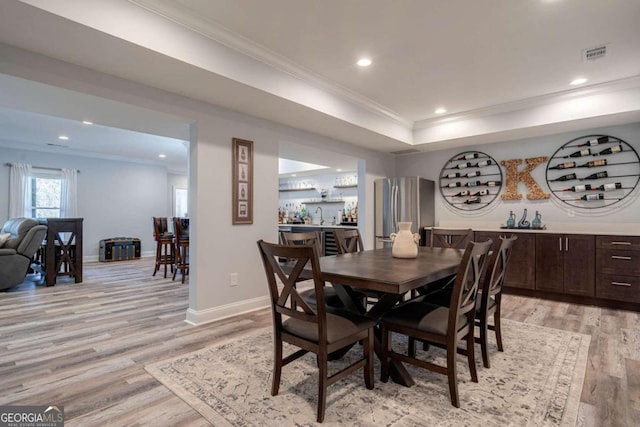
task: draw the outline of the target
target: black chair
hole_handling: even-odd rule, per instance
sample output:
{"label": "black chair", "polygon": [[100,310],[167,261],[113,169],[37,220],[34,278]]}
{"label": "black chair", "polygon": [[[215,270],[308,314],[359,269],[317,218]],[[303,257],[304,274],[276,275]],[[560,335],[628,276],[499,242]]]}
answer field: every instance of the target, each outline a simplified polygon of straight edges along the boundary
{"label": "black chair", "polygon": [[[336,309],[329,311],[324,302],[325,286],[320,274],[317,252],[315,246],[292,246],[271,244],[260,240],[258,244],[267,277],[272,306],[274,337],[274,370],[271,394],[278,395],[282,368],[310,351],[317,355],[317,363],[319,371],[317,417],[318,423],[323,421],[325,412],[327,387],[358,369],[363,368],[366,387],[372,390],[374,385],[373,371],[374,339],[373,331],[375,321],[352,312]],[[361,341],[363,342],[363,356],[347,367],[332,375],[328,376],[328,354],[350,346]],[[296,289],[296,284],[306,267],[311,269],[317,304],[312,307],[303,300]],[[297,351],[283,358],[283,342],[299,347]],[[284,264],[280,264],[281,257],[289,260]],[[281,281],[283,286],[279,287],[277,278]],[[283,316],[289,317],[283,321]]]}
{"label": "black chair", "polygon": [[161,266],[164,266],[164,277],[167,278],[167,267],[169,265],[172,273],[174,270],[175,254],[174,239],[174,235],[168,231],[168,221],[166,217],[153,217],[154,237],[156,241],[156,256],[153,277],[160,270]]}
{"label": "black chair", "polygon": [[[390,360],[397,360],[440,373],[448,376],[449,387],[452,405],[460,407],[457,384],[456,359],[458,342],[463,339],[466,343],[466,351],[472,382],[478,382],[474,356],[474,323],[476,299],[479,284],[484,273],[487,257],[493,241],[489,240],[483,243],[469,242],[467,246],[457,273],[449,307],[440,306],[421,301],[411,300],[401,304],[383,316],[381,321],[382,331],[382,362],[381,381],[388,381]],[[417,358],[415,348],[415,339],[446,348],[446,367]],[[409,339],[408,355],[391,350],[390,340],[392,332],[407,335]]]}

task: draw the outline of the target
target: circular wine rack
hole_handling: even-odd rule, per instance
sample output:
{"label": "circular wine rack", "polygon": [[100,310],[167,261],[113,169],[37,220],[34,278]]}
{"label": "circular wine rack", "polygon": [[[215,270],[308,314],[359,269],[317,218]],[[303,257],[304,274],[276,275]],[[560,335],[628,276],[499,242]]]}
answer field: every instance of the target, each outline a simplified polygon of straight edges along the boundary
{"label": "circular wine rack", "polygon": [[546,181],[553,195],[562,202],[581,209],[595,209],[610,206],[621,201],[634,191],[640,180],[640,158],[634,148],[621,139],[607,135],[588,135],[571,140],[558,149],[548,161],[546,171]]}
{"label": "circular wine rack", "polygon": [[478,210],[484,208],[496,199],[501,191],[503,178],[501,168],[493,158],[485,153],[476,151],[467,151],[453,156],[445,165],[440,174],[439,182],[440,192],[443,198],[454,208],[466,211]]}

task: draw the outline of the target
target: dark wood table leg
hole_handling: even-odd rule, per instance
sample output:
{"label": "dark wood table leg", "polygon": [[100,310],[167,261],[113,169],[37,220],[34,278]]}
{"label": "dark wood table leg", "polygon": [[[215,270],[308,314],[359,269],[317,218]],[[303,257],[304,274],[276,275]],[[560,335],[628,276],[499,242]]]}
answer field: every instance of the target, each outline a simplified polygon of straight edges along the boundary
{"label": "dark wood table leg", "polygon": [[[377,321],[383,314],[397,304],[401,299],[403,295],[385,294],[377,301],[365,315],[374,319]],[[393,381],[404,386],[409,387],[413,386],[415,383],[402,363],[396,360],[391,360],[390,365],[390,375]],[[332,284],[341,300],[347,307],[356,306],[359,304],[352,297],[353,293],[351,293],[346,289],[347,287],[337,284]],[[374,343],[374,349],[376,354],[380,358],[382,347],[381,332],[381,328],[376,326],[374,332],[375,332]],[[362,313],[363,311],[357,310]]]}

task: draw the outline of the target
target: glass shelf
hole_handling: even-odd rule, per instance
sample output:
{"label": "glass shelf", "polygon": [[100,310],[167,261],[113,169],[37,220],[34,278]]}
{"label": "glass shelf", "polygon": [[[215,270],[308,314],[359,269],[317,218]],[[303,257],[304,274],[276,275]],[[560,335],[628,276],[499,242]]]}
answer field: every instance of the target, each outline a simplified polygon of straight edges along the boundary
{"label": "glass shelf", "polygon": [[305,200],[300,203],[309,204],[314,204],[333,203],[344,203],[344,200],[336,199],[308,199],[310,200]]}
{"label": "glass shelf", "polygon": [[357,188],[358,186],[357,184],[354,184],[350,185],[334,185],[333,188]]}
{"label": "glass shelf", "polygon": [[314,187],[306,187],[304,188],[279,188],[279,192],[286,192],[301,191],[305,191],[316,190],[316,188]]}

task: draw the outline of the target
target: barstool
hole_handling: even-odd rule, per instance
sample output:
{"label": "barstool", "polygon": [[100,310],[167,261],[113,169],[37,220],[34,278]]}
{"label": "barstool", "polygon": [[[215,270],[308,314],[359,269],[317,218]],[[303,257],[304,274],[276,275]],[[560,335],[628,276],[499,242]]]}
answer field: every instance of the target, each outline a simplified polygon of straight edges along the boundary
{"label": "barstool", "polygon": [[155,266],[153,276],[159,271],[161,266],[164,265],[164,277],[167,278],[167,266],[170,266],[171,272],[174,272],[174,263],[175,259],[174,244],[174,235],[168,232],[168,221],[166,217],[153,217],[154,237],[157,243]]}
{"label": "barstool", "polygon": [[173,273],[173,280],[175,280],[178,271],[180,271],[182,276],[181,281],[184,285],[186,276],[189,270],[189,218],[183,218],[173,217],[175,240],[176,267]]}

